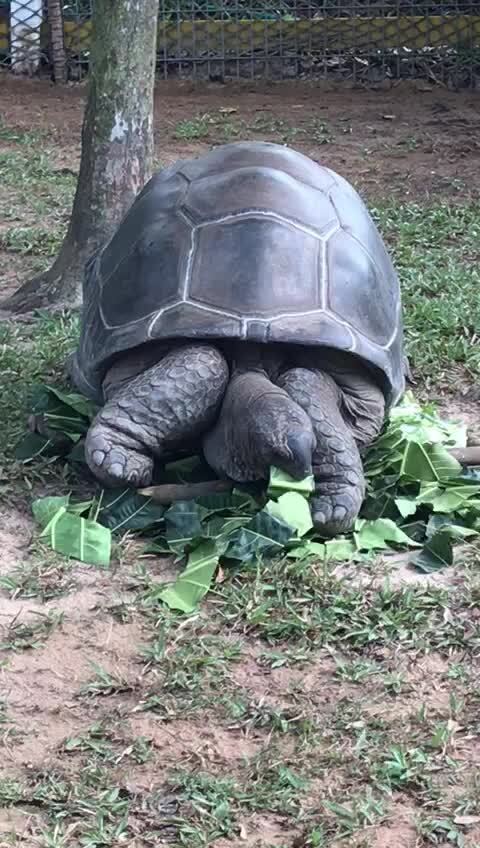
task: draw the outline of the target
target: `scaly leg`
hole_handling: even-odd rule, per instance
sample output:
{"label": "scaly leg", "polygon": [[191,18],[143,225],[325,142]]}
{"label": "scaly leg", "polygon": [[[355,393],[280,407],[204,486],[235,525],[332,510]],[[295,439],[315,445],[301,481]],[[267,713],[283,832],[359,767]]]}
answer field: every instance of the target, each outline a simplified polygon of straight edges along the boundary
{"label": "scaly leg", "polygon": [[316,439],[316,448],[313,455],[313,471],[315,479],[315,492],[311,499],[312,519],[317,530],[325,537],[331,537],[351,530],[360,509],[365,493],[365,484],[361,459],[353,434],[345,422],[340,411],[342,396],[341,390],[328,374],[303,368],[294,368],[282,374],[277,382],[309,416]]}
{"label": "scaly leg", "polygon": [[86,460],[93,473],[104,485],[112,487],[126,485],[137,487],[148,485],[151,481],[155,457],[160,457],[184,442],[198,438],[213,424],[228,383],[229,371],[225,358],[215,347],[205,344],[194,344],[173,349],[159,362],[132,379],[110,395],[109,400],[94,420],[87,435],[85,448]]}

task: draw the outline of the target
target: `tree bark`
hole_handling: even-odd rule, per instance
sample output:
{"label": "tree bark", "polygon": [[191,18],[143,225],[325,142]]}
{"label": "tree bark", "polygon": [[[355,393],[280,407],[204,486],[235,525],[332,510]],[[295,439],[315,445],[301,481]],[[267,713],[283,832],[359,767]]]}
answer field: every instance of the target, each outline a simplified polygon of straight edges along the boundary
{"label": "tree bark", "polygon": [[53,305],[75,308],[81,305],[81,293],[84,265],[93,252],[108,239],[143,185],[151,175],[153,152],[153,98],[158,12],[159,0],[93,0],[91,57],[88,92],[82,131],[82,151],[79,177],[69,227],[57,259],[49,270],[24,284],[14,295],[0,305],[3,309],[20,312]]}
{"label": "tree bark", "polygon": [[54,83],[59,84],[66,83],[67,79],[67,67],[66,54],[64,40],[64,34],[62,0],[48,0],[48,19],[50,48]]}

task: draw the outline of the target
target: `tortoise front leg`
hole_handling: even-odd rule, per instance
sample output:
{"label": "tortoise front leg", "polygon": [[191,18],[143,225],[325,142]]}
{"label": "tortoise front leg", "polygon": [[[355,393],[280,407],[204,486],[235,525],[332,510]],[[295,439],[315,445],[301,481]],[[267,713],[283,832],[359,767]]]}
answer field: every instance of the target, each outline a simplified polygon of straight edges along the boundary
{"label": "tortoise front leg", "polygon": [[345,422],[340,411],[342,396],[341,390],[330,376],[320,371],[313,371],[302,368],[294,368],[281,375],[277,382],[309,416],[316,439],[316,448],[313,455],[313,471],[315,479],[315,492],[311,499],[312,518],[316,528],[323,537],[330,537],[350,531],[359,512],[365,493],[365,484],[360,454],[352,432]]}
{"label": "tortoise front leg", "polygon": [[139,487],[147,485],[151,482],[155,457],[160,457],[183,443],[200,437],[213,422],[224,395],[229,376],[228,365],[222,354],[211,345],[197,344],[177,348],[171,351],[159,362],[133,378],[110,396],[109,400],[93,421],[86,438],[85,451],[87,464],[97,479],[105,485],[113,487],[124,485]]}

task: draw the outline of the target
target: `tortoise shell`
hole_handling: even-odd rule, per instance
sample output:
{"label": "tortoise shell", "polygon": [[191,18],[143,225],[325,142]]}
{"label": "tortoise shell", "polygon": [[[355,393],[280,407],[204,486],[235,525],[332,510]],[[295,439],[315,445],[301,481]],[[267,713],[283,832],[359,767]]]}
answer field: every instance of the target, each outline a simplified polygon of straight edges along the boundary
{"label": "tortoise shell", "polygon": [[181,161],[155,174],[143,188],[110,241],[87,262],[84,284],[84,309],[80,344],[73,360],[73,380],[93,399],[102,402],[102,381],[109,366],[119,354],[153,341],[172,339],[238,339],[266,343],[292,343],[304,346],[323,346],[349,352],[376,371],[389,405],[396,402],[404,389],[401,305],[398,279],[381,237],[359,195],[342,177],[291,148],[269,143],[243,142],[221,146],[195,160]]}

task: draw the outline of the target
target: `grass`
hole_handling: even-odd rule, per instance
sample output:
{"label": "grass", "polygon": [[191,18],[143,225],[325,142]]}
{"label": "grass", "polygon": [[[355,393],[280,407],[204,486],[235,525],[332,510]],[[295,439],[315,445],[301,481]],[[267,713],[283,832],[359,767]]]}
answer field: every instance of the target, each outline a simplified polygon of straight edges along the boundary
{"label": "grass", "polygon": [[[214,594],[196,615],[186,618],[160,608],[156,601],[162,570],[157,560],[140,559],[139,547],[119,543],[120,559],[107,590],[91,569],[87,590],[97,589],[86,608],[75,605],[82,578],[75,564],[48,553],[33,538],[22,560],[0,572],[0,600],[29,610],[29,617],[0,617],[0,749],[0,808],[30,811],[25,835],[1,834],[7,846],[27,838],[45,848],[167,844],[194,848],[243,843],[262,848],[373,848],[380,828],[399,828],[399,842],[425,848],[436,845],[473,846],[479,844],[480,784],[477,771],[480,646],[478,556],[473,547],[454,586],[398,585],[385,566],[378,565],[359,582],[317,564],[277,561],[260,568],[247,566],[216,585]],[[423,388],[437,390],[479,377],[480,363],[477,340],[480,326],[478,251],[480,204],[457,196],[455,202],[374,201],[373,214],[392,251],[402,280],[408,354]],[[32,491],[67,492],[77,484],[64,469],[48,465],[12,466],[12,448],[25,427],[25,410],[31,390],[38,381],[62,384],[65,359],[78,338],[78,320],[39,313],[32,325],[0,324],[1,393],[0,495],[9,510],[29,504]],[[40,269],[56,253],[67,222],[76,175],[56,165],[57,152],[51,137],[0,125],[0,203],[2,260]],[[241,137],[266,138],[287,143],[313,138],[319,146],[335,141],[331,126],[320,118],[299,126],[265,112],[245,119],[230,108],[180,120],[172,130],[176,139],[216,143]],[[48,705],[20,704],[15,688],[19,668],[35,702],[35,675],[53,673]],[[10,755],[14,745],[36,738],[50,761],[22,767]],[[51,668],[48,636],[61,626],[65,669]],[[95,625],[100,633],[94,662],[78,634]],[[404,145],[408,154],[417,148],[417,135]],[[68,700],[64,691],[75,673]]]}
{"label": "grass", "polygon": [[24,622],[14,620],[10,622],[4,633],[0,637],[0,650],[11,650],[15,652],[38,648],[61,623],[63,618],[62,614],[50,610],[46,614],[39,612],[29,621]]}
{"label": "grass", "polygon": [[480,203],[450,204],[442,201],[431,205],[421,205],[414,203],[379,206],[373,211],[381,230],[392,251],[402,284],[407,351],[417,375],[430,383],[449,381],[445,373],[452,364],[462,364],[472,376],[480,373],[480,349],[477,342],[480,325],[480,301],[477,294],[480,284],[479,257]]}

